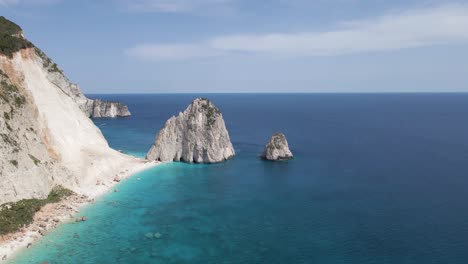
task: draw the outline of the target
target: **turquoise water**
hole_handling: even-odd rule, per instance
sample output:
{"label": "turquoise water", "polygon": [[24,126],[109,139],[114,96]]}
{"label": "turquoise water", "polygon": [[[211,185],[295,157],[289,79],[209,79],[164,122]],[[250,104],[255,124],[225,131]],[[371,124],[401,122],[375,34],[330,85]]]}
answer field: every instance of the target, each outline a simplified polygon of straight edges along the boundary
{"label": "turquoise water", "polygon": [[[466,207],[468,179],[468,94],[323,95],[207,95],[223,112],[237,155],[230,161],[214,165],[166,164],[141,173],[121,183],[116,187],[120,192],[110,192],[79,213],[89,217],[88,222],[65,224],[19,255],[13,263],[149,263],[447,263],[468,263],[468,211]],[[143,156],[152,143],[156,132],[169,116],[185,108],[195,95],[105,95],[107,99],[119,100],[128,104],[134,116],[130,118],[95,120],[112,146],[138,156]],[[257,159],[263,145],[276,130],[285,132],[296,158],[289,162],[274,163]],[[146,238],[147,233],[162,235],[158,238]]]}

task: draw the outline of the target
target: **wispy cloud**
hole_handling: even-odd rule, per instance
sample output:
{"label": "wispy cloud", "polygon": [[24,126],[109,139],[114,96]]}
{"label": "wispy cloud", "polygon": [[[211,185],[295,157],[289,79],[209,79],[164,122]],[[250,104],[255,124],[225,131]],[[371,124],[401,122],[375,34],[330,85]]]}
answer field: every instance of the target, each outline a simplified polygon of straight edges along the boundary
{"label": "wispy cloud", "polygon": [[387,51],[428,46],[461,43],[468,43],[468,5],[450,5],[389,14],[374,18],[356,21],[348,21],[337,24],[334,30],[319,32],[248,34],[240,34],[219,36],[196,43],[188,43],[169,45],[150,44],[138,45],[128,50],[127,53],[138,58],[154,60],[180,60],[218,56],[240,52],[245,53],[294,56],[325,56],[377,51]]}
{"label": "wispy cloud", "polygon": [[206,58],[220,56],[223,52],[209,47],[208,45],[198,45],[190,44],[186,45],[182,44],[162,45],[148,44],[141,44],[143,45],[138,45],[126,51],[127,54],[143,60],[159,60],[163,61],[172,60],[181,60],[201,58]]}
{"label": "wispy cloud", "polygon": [[209,9],[219,10],[224,9],[228,9],[235,0],[124,0],[124,4],[128,10],[132,11],[143,12],[150,12],[173,13],[182,13],[205,12]]}
{"label": "wispy cloud", "polygon": [[9,7],[21,5],[45,5],[52,4],[60,2],[60,0],[0,0],[0,6]]}

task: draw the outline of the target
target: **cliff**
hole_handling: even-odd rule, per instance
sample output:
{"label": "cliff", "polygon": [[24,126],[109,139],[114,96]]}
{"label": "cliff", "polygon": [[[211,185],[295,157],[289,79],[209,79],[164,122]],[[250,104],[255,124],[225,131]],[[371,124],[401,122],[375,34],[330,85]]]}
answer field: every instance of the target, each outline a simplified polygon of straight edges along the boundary
{"label": "cliff", "polygon": [[94,102],[84,96],[77,85],[71,83],[55,63],[25,38],[20,27],[0,16],[0,204],[31,198],[45,198],[54,186],[61,185],[78,193],[85,194],[96,191],[96,181],[111,179],[121,170],[142,162],[110,148],[104,137],[85,112]]}
{"label": "cliff", "polygon": [[217,107],[212,102],[207,99],[198,98],[193,101],[184,112],[170,118],[159,132],[153,145],[147,154],[147,159],[161,161],[179,161],[201,163],[214,163],[223,161],[233,157],[235,153],[221,113]]}
{"label": "cliff", "polygon": [[275,133],[270,139],[268,143],[265,146],[264,152],[263,152],[261,156],[263,159],[275,161],[284,160],[288,160],[293,158],[293,155],[290,150],[289,147],[288,143],[284,134],[280,133]]}
{"label": "cliff", "polygon": [[[57,87],[60,91],[69,96],[88,117],[99,118],[103,118],[108,117],[112,118],[117,117],[126,117],[131,115],[131,114],[127,106],[119,102],[109,102],[98,99],[90,99],[85,96],[78,85],[70,82],[61,69],[43,52],[38,47],[33,47],[35,51],[38,62],[42,64],[43,71],[47,72],[46,77],[50,83]],[[20,35],[24,37],[23,33]]]}

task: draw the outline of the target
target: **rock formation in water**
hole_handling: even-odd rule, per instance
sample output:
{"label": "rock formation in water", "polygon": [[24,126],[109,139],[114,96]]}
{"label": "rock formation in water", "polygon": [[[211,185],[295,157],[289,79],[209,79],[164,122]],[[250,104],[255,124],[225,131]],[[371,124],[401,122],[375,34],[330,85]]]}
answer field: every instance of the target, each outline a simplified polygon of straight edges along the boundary
{"label": "rock formation in water", "polygon": [[71,83],[52,60],[25,38],[20,26],[0,16],[0,204],[31,198],[45,198],[55,185],[61,185],[78,193],[87,194],[96,188],[96,181],[114,177],[116,171],[136,160],[111,149],[100,131],[88,117],[87,109],[93,106],[93,101],[85,97],[77,85]]}
{"label": "rock formation in water", "polygon": [[286,160],[292,159],[294,157],[293,156],[289,148],[288,143],[284,134],[278,132],[273,135],[270,140],[265,146],[264,152],[263,152],[261,156],[263,159],[275,161]]}
{"label": "rock formation in water", "polygon": [[235,152],[223,119],[221,112],[212,102],[207,99],[198,98],[193,101],[184,112],[170,118],[159,132],[153,145],[147,154],[147,159],[151,160],[166,161],[179,161],[201,163],[214,163],[224,161],[234,156]]}
{"label": "rock formation in water", "polygon": [[131,115],[131,114],[127,106],[119,102],[114,102],[104,101],[99,99],[95,99],[94,98],[93,103],[92,111],[89,113],[90,117],[97,118],[102,118],[106,117],[108,118],[123,117],[127,117]]}

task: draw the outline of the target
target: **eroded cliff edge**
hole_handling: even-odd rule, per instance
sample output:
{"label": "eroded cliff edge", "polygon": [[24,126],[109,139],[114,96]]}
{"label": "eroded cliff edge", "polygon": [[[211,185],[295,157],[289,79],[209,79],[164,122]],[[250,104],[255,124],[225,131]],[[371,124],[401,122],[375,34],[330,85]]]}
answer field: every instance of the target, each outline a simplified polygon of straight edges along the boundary
{"label": "eroded cliff edge", "polygon": [[176,116],[171,117],[157,135],[155,142],[147,154],[147,159],[161,161],[182,161],[190,163],[214,163],[224,161],[234,156],[235,152],[232,144],[222,115],[220,111],[210,100],[203,98],[197,98],[189,105],[185,111]]}

